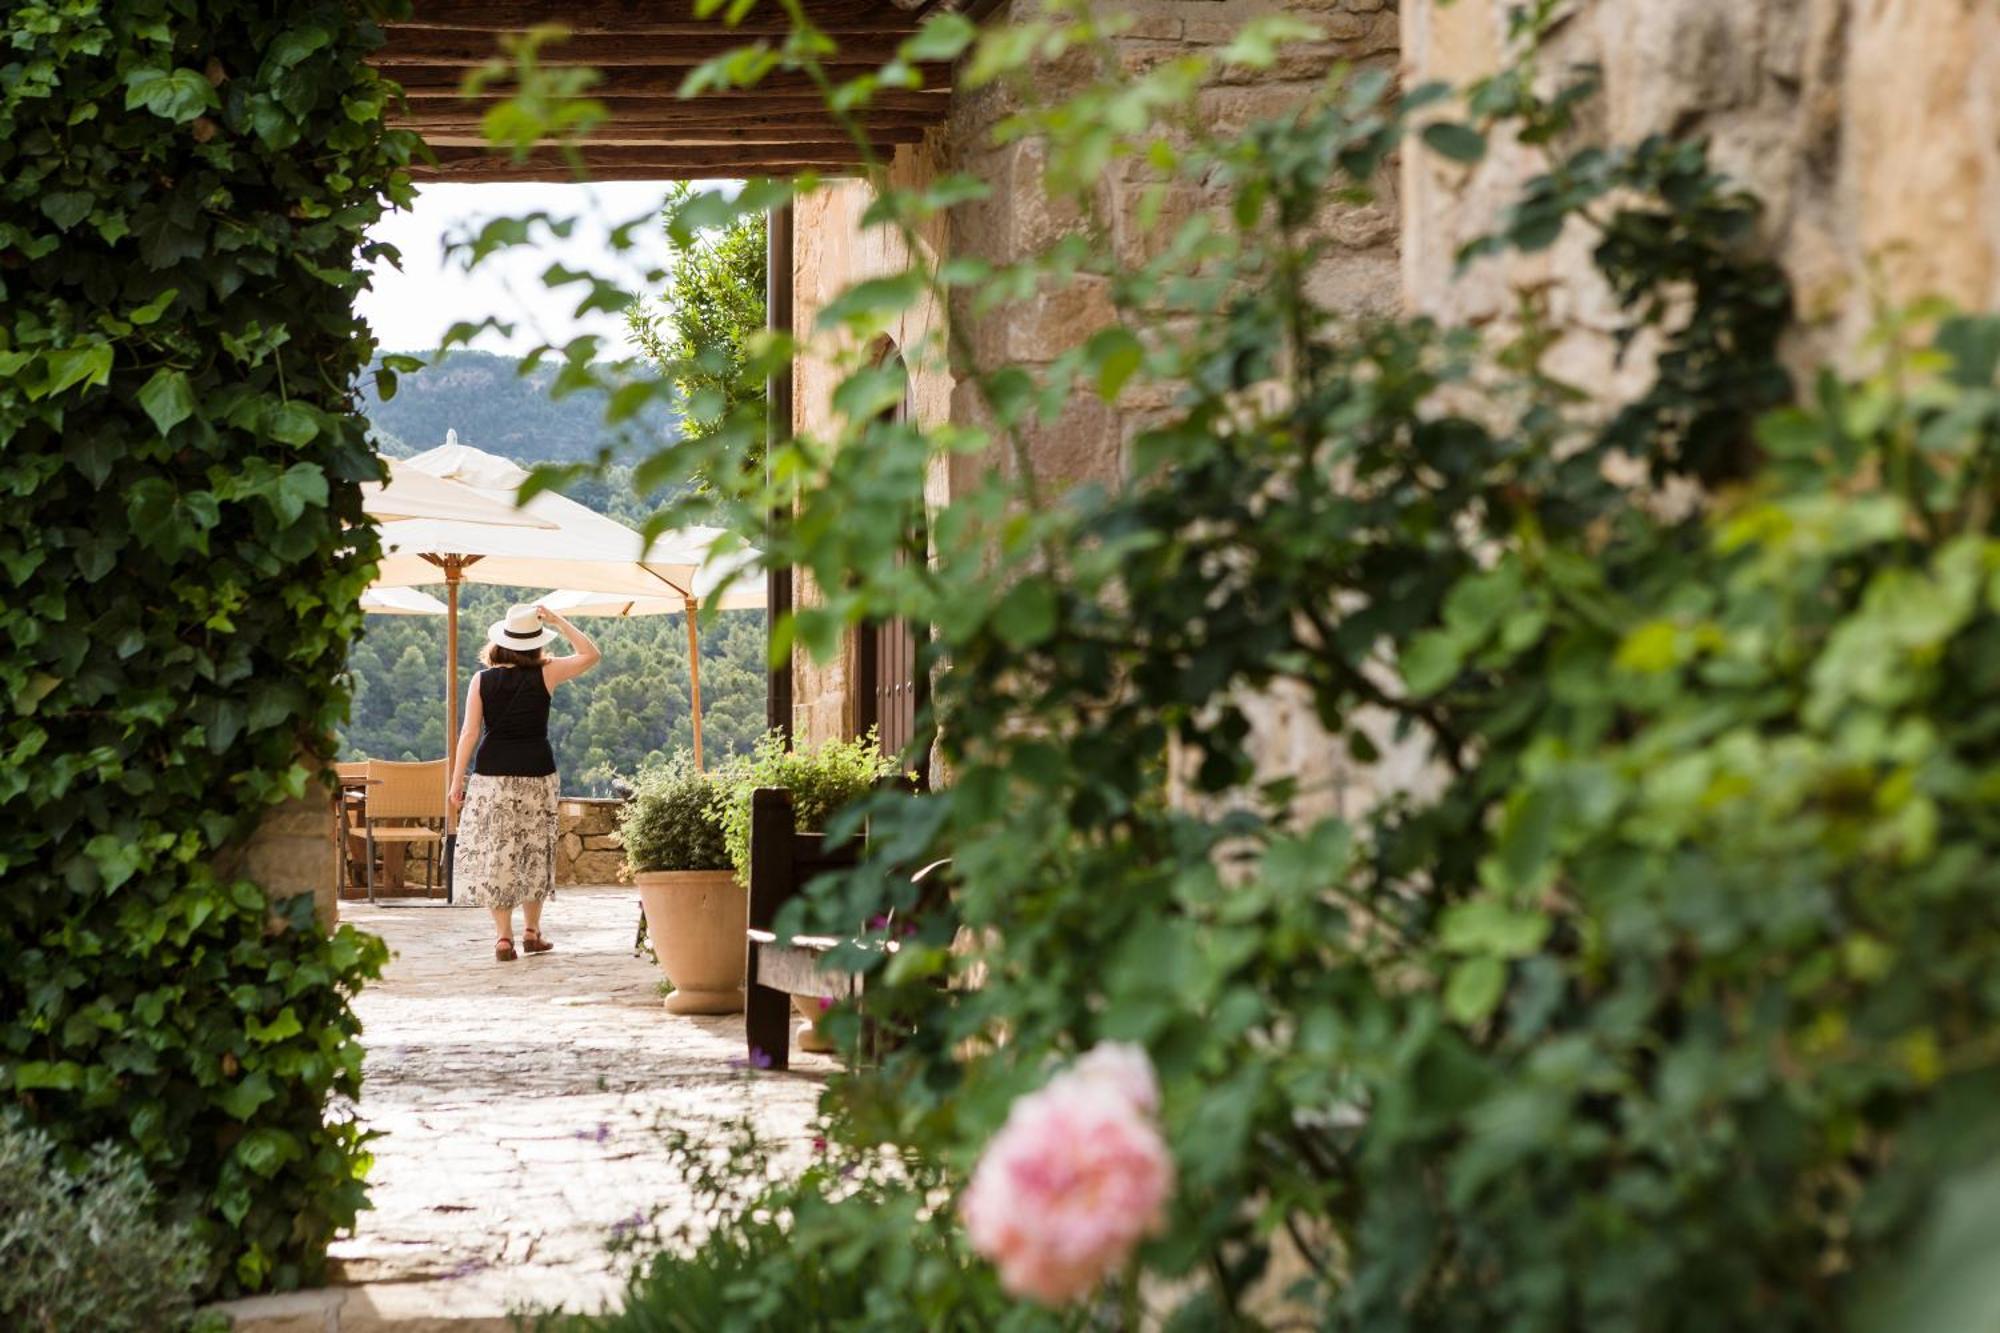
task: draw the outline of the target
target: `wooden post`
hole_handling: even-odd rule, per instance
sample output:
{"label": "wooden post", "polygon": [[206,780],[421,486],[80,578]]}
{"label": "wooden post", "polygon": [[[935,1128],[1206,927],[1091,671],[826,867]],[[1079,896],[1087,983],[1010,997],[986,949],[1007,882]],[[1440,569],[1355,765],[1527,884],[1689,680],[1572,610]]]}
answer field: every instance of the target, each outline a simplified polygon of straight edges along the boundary
{"label": "wooden post", "polygon": [[[794,320],[794,212],[788,203],[767,212],[767,327],[786,337],[792,336]],[[780,444],[790,438],[793,430],[794,363],[789,360],[767,382],[767,428],[766,471]],[[767,729],[780,732],[788,749],[792,742],[794,721],[793,672],[789,656],[783,664],[767,665]],[[778,621],[791,612],[793,604],[793,571],[788,567],[773,567],[767,571],[767,635],[774,634]],[[774,509],[769,519],[773,534],[790,517],[785,511]]]}
{"label": "wooden post", "polygon": [[459,557],[447,556],[444,563],[448,607],[445,666],[447,729],[445,738],[446,832],[456,831],[456,815],[449,803],[450,786],[455,763],[459,724],[456,689],[458,654],[459,586],[462,577],[463,567]]}
{"label": "wooden post", "polygon": [[686,598],[684,603],[687,627],[690,662],[692,742],[694,759],[698,772],[704,769],[702,722],[702,705],[700,687],[699,652],[697,617],[698,605],[696,599],[691,596]]}

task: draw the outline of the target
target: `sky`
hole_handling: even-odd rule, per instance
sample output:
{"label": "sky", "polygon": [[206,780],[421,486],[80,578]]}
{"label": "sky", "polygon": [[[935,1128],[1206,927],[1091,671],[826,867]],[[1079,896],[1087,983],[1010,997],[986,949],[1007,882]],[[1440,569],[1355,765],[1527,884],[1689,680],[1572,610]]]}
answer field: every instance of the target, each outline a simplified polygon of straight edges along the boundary
{"label": "sky", "polygon": [[[423,351],[435,348],[453,323],[493,315],[518,326],[510,339],[488,331],[475,345],[486,350],[519,354],[544,341],[560,344],[582,332],[596,333],[607,339],[601,357],[630,353],[623,316],[593,312],[579,319],[572,312],[585,287],[551,290],[540,279],[552,261],[604,274],[637,291],[649,291],[646,270],[664,266],[670,248],[661,226],[653,221],[633,231],[634,247],[619,255],[608,240],[612,229],[660,206],[667,184],[619,182],[593,185],[508,183],[432,184],[421,187],[413,209],[383,217],[370,234],[400,249],[401,269],[379,261],[372,270],[372,290],[362,293],[359,305],[385,351]],[[579,219],[571,237],[494,253],[469,274],[460,261],[444,258],[444,243],[492,218],[537,211]]]}

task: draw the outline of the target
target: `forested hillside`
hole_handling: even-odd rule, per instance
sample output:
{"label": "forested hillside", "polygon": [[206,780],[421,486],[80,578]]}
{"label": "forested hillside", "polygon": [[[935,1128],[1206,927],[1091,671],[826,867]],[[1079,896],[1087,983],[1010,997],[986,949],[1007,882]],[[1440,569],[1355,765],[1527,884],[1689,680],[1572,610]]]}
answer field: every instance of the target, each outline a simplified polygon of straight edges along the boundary
{"label": "forested hillside", "polygon": [[[603,420],[603,394],[585,391],[556,398],[549,393],[556,369],[547,365],[521,375],[519,359],[479,351],[453,350],[437,363],[400,376],[395,394],[385,402],[376,395],[373,371],[363,378],[365,411],[389,455],[419,452],[443,443],[447,429],[456,429],[461,442],[523,462],[592,460],[608,440]],[[675,432],[676,422],[668,411],[654,407],[621,428],[634,440],[658,440]],[[436,353],[416,352],[428,360]]]}
{"label": "forested hillside", "polygon": [[[566,795],[608,795],[611,776],[632,773],[649,757],[691,744],[686,624],[682,615],[624,620],[589,618],[578,621],[602,646],[606,659],[595,672],[556,692],[550,729]],[[370,398],[371,421],[386,453],[405,454],[442,444],[446,428],[456,429],[461,441],[525,464],[593,458],[602,437],[601,403],[582,394],[555,401],[546,396],[547,371],[532,379],[518,376],[512,358],[457,351],[444,364],[406,375],[389,403]],[[347,758],[434,759],[444,756],[444,618],[371,616],[350,660],[355,690],[352,717],[340,735]],[[763,612],[728,612],[701,632],[704,747],[709,759],[747,751],[763,727],[765,700]],[[460,698],[490,625],[511,602],[532,600],[550,588],[512,589],[465,585],[461,591]],[[631,491],[629,469],[615,464],[602,478],[584,478],[562,489],[573,498],[636,528],[656,506]]]}

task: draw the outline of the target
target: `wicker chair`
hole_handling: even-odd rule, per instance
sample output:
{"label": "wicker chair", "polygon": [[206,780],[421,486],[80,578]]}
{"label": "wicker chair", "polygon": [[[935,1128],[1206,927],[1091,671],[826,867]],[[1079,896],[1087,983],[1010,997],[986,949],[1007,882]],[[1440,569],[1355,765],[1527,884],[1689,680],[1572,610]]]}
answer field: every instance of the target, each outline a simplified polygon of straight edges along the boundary
{"label": "wicker chair", "polygon": [[400,843],[410,847],[425,846],[431,851],[426,860],[426,896],[433,886],[433,876],[441,864],[446,811],[445,760],[409,763],[370,760],[367,765],[368,790],[366,799],[364,827],[369,902],[375,901],[375,857],[377,843]]}

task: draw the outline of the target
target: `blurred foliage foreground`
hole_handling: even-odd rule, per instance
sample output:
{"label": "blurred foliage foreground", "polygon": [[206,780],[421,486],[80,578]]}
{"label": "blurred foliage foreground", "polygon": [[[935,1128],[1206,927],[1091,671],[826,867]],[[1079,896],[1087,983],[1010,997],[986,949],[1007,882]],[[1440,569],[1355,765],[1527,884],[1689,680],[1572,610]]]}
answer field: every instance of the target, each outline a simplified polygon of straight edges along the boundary
{"label": "blurred foliage foreground", "polygon": [[[965,83],[1005,82],[1021,108],[999,133],[1039,140],[1049,191],[1078,201],[1075,230],[1010,267],[957,255],[866,280],[819,310],[810,346],[843,369],[831,429],[777,444],[768,469],[732,468],[763,428],[748,412],[657,455],[712,482],[688,507],[754,532],[777,507],[770,557],[809,571],[822,599],[776,627],[778,642],[830,653],[843,626],[899,615],[929,625],[943,785],[867,801],[869,857],[779,925],[847,935],[898,908],[896,951],[866,931],[836,961],[868,975],[868,1018],[890,1049],[828,1095],[825,1149],[802,1177],[750,1148],[684,1143],[709,1211],[638,1279],[614,1328],[1904,1329],[1985,1327],[1940,1312],[1992,1308],[1994,1198],[2000,737],[1999,322],[1924,309],[1884,320],[1871,376],[1795,382],[1777,356],[1793,312],[1783,275],[1757,249],[1757,202],[1712,172],[1700,142],[1588,143],[1572,115],[1591,87],[1537,70],[1534,14],[1505,73],[1457,91],[1339,75],[1295,114],[1218,139],[1193,109],[1207,81],[1267,67],[1310,23],[1263,19],[1215,54],[1131,72],[1108,39],[1119,21],[1079,7],[981,34],[945,15],[905,47],[905,59],[961,57]],[[1611,407],[1543,366],[1554,335],[1532,290],[1500,332],[1329,310],[1311,295],[1328,210],[1362,200],[1394,152],[1478,162],[1499,138],[1546,161],[1463,261],[1483,265],[1569,241],[1624,314],[1617,345],[1646,387]],[[868,349],[926,301],[983,318],[1045,285],[1103,280],[1120,314],[1046,367],[994,366],[944,342],[901,349],[917,371],[954,363],[980,397],[979,426],[885,419],[907,383]],[[1028,439],[1078,393],[1157,404],[1119,486],[1052,494],[1032,477]],[[1252,718],[1274,696],[1318,722],[1331,769],[1364,775],[1384,760],[1417,781],[1330,791],[1258,765]],[[823,36],[803,26],[786,45],[698,69],[692,87],[752,83],[780,67],[826,78],[838,110],[911,71],[833,86]],[[920,257],[919,228],[992,187],[954,176],[878,194],[865,222]],[[1063,1126],[1083,1126],[1148,1172],[1152,1133],[1171,1151],[1172,1202],[1155,1218],[1153,1181],[1066,1158]],[[1158,244],[1122,263],[1092,198],[1115,169]],[[683,239],[813,186],[804,181],[682,201]],[[1105,1257],[1085,1290],[1027,1263],[1075,1221]],[[1014,455],[925,514],[923,483],[957,452]],[[951,856],[951,901],[918,914],[904,871]],[[1135,1062],[1159,1081],[1114,1103],[1090,1066]],[[748,363],[759,375],[800,348],[770,336]],[[1191,218],[1167,227],[1157,206],[1199,188]],[[1052,104],[1036,71],[1060,58],[1069,91]],[[828,1025],[859,1044],[861,1016],[839,1009]],[[928,561],[903,549],[920,513]],[[1146,1216],[1093,1217],[1127,1196]]]}

